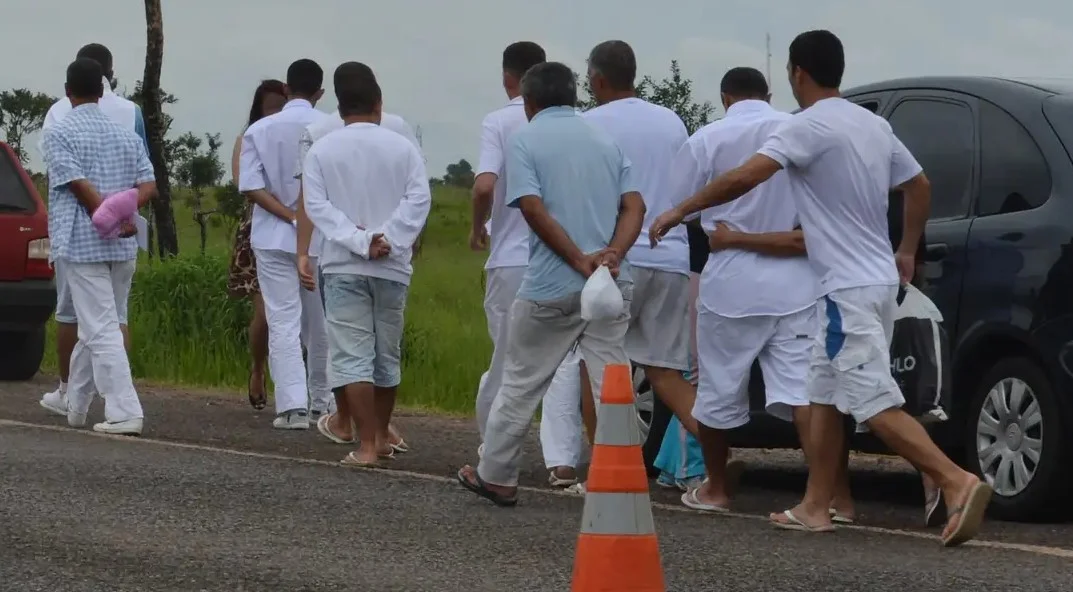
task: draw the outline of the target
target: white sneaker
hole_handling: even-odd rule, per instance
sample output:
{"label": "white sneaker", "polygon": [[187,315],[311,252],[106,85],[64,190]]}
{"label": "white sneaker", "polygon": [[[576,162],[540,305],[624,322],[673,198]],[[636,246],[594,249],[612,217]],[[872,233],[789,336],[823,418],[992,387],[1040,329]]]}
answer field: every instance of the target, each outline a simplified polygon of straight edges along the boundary
{"label": "white sneaker", "polygon": [[65,392],[58,389],[48,393],[43,396],[39,403],[41,407],[56,415],[67,417],[68,413],[68,404]]}
{"label": "white sneaker", "polygon": [[104,422],[93,425],[93,431],[102,433],[118,435],[141,435],[143,428],[143,418],[137,418],[118,422]]}
{"label": "white sneaker", "polygon": [[308,430],[310,426],[307,411],[303,408],[282,413],[275,418],[273,422],[273,427],[277,429],[292,430]]}

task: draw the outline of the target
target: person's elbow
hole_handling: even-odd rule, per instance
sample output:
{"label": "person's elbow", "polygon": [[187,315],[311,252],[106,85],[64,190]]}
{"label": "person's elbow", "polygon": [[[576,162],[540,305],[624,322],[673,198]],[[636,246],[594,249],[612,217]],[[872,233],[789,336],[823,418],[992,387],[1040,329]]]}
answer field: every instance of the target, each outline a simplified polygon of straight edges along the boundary
{"label": "person's elbow", "polygon": [[647,212],[647,207],[641,194],[635,191],[622,194],[620,205],[620,214],[627,215],[643,219]]}
{"label": "person's elbow", "polygon": [[472,190],[472,196],[475,201],[490,203],[493,199],[496,179],[494,175],[488,174],[481,174],[476,177]]}

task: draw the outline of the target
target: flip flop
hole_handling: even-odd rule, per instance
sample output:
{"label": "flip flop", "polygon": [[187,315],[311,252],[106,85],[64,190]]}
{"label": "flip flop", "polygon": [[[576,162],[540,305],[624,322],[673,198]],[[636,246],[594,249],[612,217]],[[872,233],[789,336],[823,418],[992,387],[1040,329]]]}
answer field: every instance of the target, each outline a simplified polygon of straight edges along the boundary
{"label": "flip flop", "polygon": [[490,501],[497,506],[502,507],[514,507],[517,503],[517,495],[511,496],[505,496],[489,489],[487,483],[474,471],[473,475],[475,483],[470,481],[464,473],[464,469],[459,469],[457,476],[458,481],[468,490]]}
{"label": "flip flop", "polygon": [[829,512],[833,523],[841,524],[846,525],[851,525],[855,524],[855,519],[850,517],[839,514],[837,510],[833,508],[830,508]]}
{"label": "flip flop", "polygon": [[337,444],[344,444],[346,445],[353,444],[356,440],[352,437],[349,439],[344,439],[332,432],[329,424],[330,418],[336,414],[331,414],[325,413],[317,421],[316,426],[321,435],[333,442]]}
{"label": "flip flop", "polygon": [[567,478],[559,477],[553,469],[549,474],[548,482],[550,486],[558,488],[567,488],[577,483],[577,478]]}
{"label": "flip flop", "polygon": [[400,438],[400,439],[397,443],[389,444],[395,452],[402,454],[409,452],[410,448],[404,439]]}
{"label": "flip flop", "polygon": [[253,373],[251,372],[248,379],[247,392],[249,404],[256,410],[261,410],[265,408],[267,404],[267,377],[262,374],[261,389],[259,394],[255,395],[252,387],[253,381]]}
{"label": "flip flop", "polygon": [[939,511],[944,507],[941,489],[936,489],[933,493],[925,498],[925,525],[928,527],[937,527],[943,525],[943,512]]}
{"label": "flip flop", "polygon": [[378,458],[382,460],[395,460],[395,450],[392,448],[389,453],[382,454],[378,454]]}
{"label": "flip flop", "polygon": [[692,489],[682,495],[681,500],[682,504],[691,509],[708,513],[724,514],[729,512],[729,508],[727,508],[713,504],[709,504],[701,501],[698,496],[698,489]]}
{"label": "flip flop", "polygon": [[377,461],[365,461],[361,460],[357,457],[356,452],[351,452],[341,461],[341,465],[360,468],[379,468],[381,464]]}
{"label": "flip flop", "polygon": [[948,521],[958,520],[953,531],[942,539],[943,547],[952,547],[960,545],[976,537],[978,533],[984,517],[985,512],[992,498],[993,490],[987,483],[978,482],[967,495],[963,504],[953,509]]}
{"label": "flip flop", "polygon": [[[833,525],[811,526],[806,524],[795,516],[791,510],[786,510],[779,515],[774,515],[770,517],[771,524],[781,529],[805,532],[814,533],[823,533],[834,532],[835,528]],[[785,518],[785,521],[777,519],[776,516],[781,516]]]}

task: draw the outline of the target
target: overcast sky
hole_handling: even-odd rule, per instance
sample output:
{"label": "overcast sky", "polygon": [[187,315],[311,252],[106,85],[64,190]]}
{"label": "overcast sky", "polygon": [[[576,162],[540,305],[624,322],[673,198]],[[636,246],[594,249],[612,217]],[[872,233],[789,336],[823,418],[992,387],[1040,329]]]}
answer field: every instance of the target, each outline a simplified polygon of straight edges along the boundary
{"label": "overcast sky", "polygon": [[[641,73],[663,77],[672,59],[678,59],[686,76],[694,80],[698,97],[718,103],[718,82],[727,68],[744,65],[765,69],[765,32],[771,33],[774,104],[785,109],[794,106],[785,79],[786,48],[796,33],[813,28],[829,28],[842,38],[847,52],[846,86],[894,77],[929,74],[966,74],[1073,77],[1073,5],[1053,0],[1010,2],[995,0],[808,0],[721,0],[541,0],[395,0],[380,3],[339,0],[172,0],[164,2],[165,57],[161,85],[181,100],[170,108],[176,131],[221,132],[229,143],[240,130],[260,78],[283,78],[289,62],[308,56],[326,69],[326,97],[318,107],[329,111],[336,105],[330,88],[331,72],[341,62],[358,59],[373,67],[385,92],[385,108],[421,127],[431,175],[441,176],[447,164],[462,158],[475,159],[481,116],[505,103],[499,71],[502,48],[516,40],[533,40],[544,46],[550,58],[583,70],[587,53],[595,43],[615,38],[630,42],[637,54]],[[82,44],[101,41],[112,49],[121,86],[131,87],[143,75],[145,39],[143,2],[135,0],[35,0],[28,2],[7,0],[0,23],[0,56],[4,56],[2,85],[62,94],[64,70]]]}

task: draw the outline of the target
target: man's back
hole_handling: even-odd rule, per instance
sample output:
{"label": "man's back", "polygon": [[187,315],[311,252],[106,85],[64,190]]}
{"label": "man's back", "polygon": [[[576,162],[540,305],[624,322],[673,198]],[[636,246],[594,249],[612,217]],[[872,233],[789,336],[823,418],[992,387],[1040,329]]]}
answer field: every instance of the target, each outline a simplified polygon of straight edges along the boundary
{"label": "man's back", "polygon": [[[244,134],[240,162],[239,190],[245,192],[264,189],[292,211],[296,209],[301,180],[295,177],[295,164],[298,160],[301,148],[300,143],[302,136],[308,126],[326,116],[323,112],[315,110],[309,102],[301,99],[296,99],[287,103],[280,112],[263,118],[249,127]],[[256,249],[273,249],[296,252],[296,234],[292,226],[260,207],[255,207],[252,219],[251,245]]]}
{"label": "man's back", "polygon": [[488,259],[485,267],[489,269],[499,267],[522,267],[528,264],[529,229],[518,209],[508,207],[505,200],[507,183],[505,152],[515,132],[528,122],[520,96],[505,106],[488,114],[482,123],[481,153],[476,174],[489,173],[497,174],[489,223],[490,242]]}
{"label": "man's back", "polygon": [[[386,259],[369,261],[354,254],[345,246],[325,240],[320,260],[325,273],[357,273],[408,283],[408,276],[412,273],[410,245],[425,222],[430,198],[423,158],[417,148],[401,134],[373,123],[355,123],[330,133],[315,143],[309,152],[304,173],[307,196],[322,195],[355,226],[382,234],[392,245],[392,251]],[[411,208],[399,208],[405,199],[420,202]]]}
{"label": "man's back", "polygon": [[[816,298],[815,277],[805,257],[774,257],[743,249],[727,249],[711,253],[701,284],[701,307],[727,317],[789,314],[813,305]],[[744,100],[731,105],[725,118],[705,126],[689,139],[677,163],[675,174],[687,182],[686,190],[691,192],[706,184],[709,180],[736,168],[752,157],[770,135],[791,116],[774,109],[764,100]],[[741,199],[701,212],[701,222],[706,231],[712,232],[720,221],[734,230],[748,233],[789,232],[799,223],[788,173],[781,171]]]}
{"label": "man's back", "polygon": [[680,227],[670,231],[654,249],[650,245],[647,230],[658,215],[671,207],[669,190],[671,170],[675,156],[688,138],[687,129],[677,114],[667,108],[636,98],[627,98],[609,102],[584,113],[584,118],[610,135],[622,150],[631,163],[634,176],[646,205],[646,216],[637,242],[626,257],[635,266],[684,273],[688,272],[688,244],[685,229]]}
{"label": "man's back", "polygon": [[896,285],[898,277],[890,247],[887,219],[889,190],[920,173],[920,167],[893,133],[887,122],[866,109],[837,97],[822,100],[794,116],[779,128],[759,152],[774,159],[786,168],[794,185],[794,194],[804,233],[809,259],[820,281],[822,294],[845,288],[873,285]]}
{"label": "man's back", "polygon": [[[622,194],[638,190],[633,184],[629,162],[611,137],[589,124],[571,107],[552,107],[537,114],[528,125],[518,130],[511,141],[506,166],[508,185],[506,198],[509,207],[519,207],[519,198],[536,195],[550,214],[583,253],[593,253],[607,247],[614,233]],[[529,265],[519,293],[520,298],[537,301],[558,299],[580,291],[586,280],[533,234],[530,239]],[[624,263],[620,269],[620,279],[628,280],[628,268]]]}
{"label": "man's back", "polygon": [[141,140],[130,131],[110,120],[96,104],[86,104],[75,108],[44,134],[44,149],[51,189],[49,215],[53,257],[81,261],[119,261],[133,259],[136,254],[137,244],[134,238],[111,240],[101,239],[92,225],[88,214],[67,187],[69,182],[84,178],[104,197],[152,180],[152,168]]}

